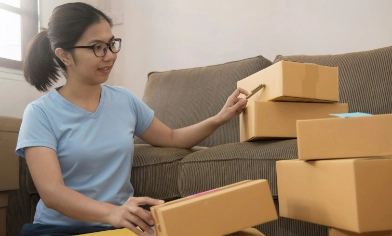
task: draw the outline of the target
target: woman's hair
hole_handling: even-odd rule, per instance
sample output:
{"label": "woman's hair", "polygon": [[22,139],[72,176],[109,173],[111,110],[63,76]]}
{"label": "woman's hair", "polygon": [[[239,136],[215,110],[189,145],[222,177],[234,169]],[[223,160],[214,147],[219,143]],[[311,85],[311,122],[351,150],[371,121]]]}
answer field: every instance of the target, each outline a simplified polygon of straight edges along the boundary
{"label": "woman's hair", "polygon": [[27,49],[24,61],[24,75],[26,80],[40,91],[48,91],[48,88],[59,79],[59,71],[62,71],[66,77],[66,68],[64,63],[56,56],[54,52],[56,48],[65,48],[74,46],[88,27],[100,22],[102,20],[106,20],[112,28],[113,25],[112,20],[101,11],[85,3],[76,2],[62,5],[55,8],[49,20],[48,28],[37,34],[30,42]]}

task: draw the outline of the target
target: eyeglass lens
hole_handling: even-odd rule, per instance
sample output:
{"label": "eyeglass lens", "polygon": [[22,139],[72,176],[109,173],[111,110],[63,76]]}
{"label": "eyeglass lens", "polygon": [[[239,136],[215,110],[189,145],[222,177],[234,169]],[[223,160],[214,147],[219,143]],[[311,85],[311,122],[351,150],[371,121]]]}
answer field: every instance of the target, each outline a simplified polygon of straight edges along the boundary
{"label": "eyeglass lens", "polygon": [[[107,44],[102,42],[100,43],[95,44],[94,48],[94,52],[98,57],[102,57],[106,55],[108,48]],[[110,45],[109,49],[114,53],[115,53],[119,52],[121,45],[120,46],[121,41],[117,40],[113,40],[109,45]]]}

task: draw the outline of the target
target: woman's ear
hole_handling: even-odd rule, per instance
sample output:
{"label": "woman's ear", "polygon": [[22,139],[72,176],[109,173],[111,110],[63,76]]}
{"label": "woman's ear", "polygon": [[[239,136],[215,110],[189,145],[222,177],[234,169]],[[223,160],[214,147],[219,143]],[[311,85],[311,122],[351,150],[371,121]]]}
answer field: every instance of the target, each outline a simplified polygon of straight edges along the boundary
{"label": "woman's ear", "polygon": [[56,48],[55,50],[55,54],[66,66],[69,65],[70,65],[72,58],[71,60],[70,53],[66,51],[61,48]]}

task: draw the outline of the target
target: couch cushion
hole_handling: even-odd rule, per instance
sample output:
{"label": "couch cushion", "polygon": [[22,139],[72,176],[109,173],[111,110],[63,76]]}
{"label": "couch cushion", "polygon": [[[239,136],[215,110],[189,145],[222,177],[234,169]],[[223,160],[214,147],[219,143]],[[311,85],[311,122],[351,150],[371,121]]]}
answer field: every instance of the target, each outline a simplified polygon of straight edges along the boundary
{"label": "couch cushion", "polygon": [[190,149],[168,148],[164,148],[156,147],[144,144],[135,144],[135,150],[132,170],[131,181],[135,191],[135,196],[148,196],[154,198],[163,199],[165,200],[178,198],[180,197],[177,185],[179,161],[185,156],[196,151],[203,149],[202,147],[197,147]]}
{"label": "couch cushion", "polygon": [[277,160],[292,159],[297,159],[297,139],[290,139],[288,140],[270,140],[250,142],[232,143],[213,147],[193,153],[187,156],[180,162],[179,173],[179,191],[182,197],[227,185],[244,180],[253,179],[267,179],[273,196],[277,197],[277,189],[275,165]]}
{"label": "couch cushion", "polygon": [[[179,128],[191,125],[217,114],[221,109],[225,103],[228,97],[236,88],[236,82],[271,65],[270,61],[261,56],[212,66],[161,72],[153,72],[149,74],[147,83],[145,89],[143,100],[149,107],[155,111],[155,116],[171,128]],[[198,145],[210,147],[212,146],[239,141],[239,130],[238,116],[219,128],[210,136]],[[139,139],[135,139],[135,143],[144,143]]]}
{"label": "couch cushion", "polygon": [[392,113],[392,47],[386,47],[373,50],[334,55],[290,55],[286,56],[278,55],[273,63],[275,63],[281,60],[321,64],[322,65],[339,67],[339,82],[340,102],[349,104],[349,112],[364,112],[374,114],[381,114]]}

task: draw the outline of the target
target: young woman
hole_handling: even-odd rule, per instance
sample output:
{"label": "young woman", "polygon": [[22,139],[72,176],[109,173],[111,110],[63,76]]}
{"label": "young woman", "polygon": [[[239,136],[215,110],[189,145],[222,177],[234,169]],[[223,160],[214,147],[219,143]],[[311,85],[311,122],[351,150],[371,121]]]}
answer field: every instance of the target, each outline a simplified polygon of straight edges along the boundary
{"label": "young woman", "polygon": [[121,47],[121,39],[115,37],[111,31],[112,21],[104,13],[85,3],[69,3],[55,8],[49,22],[48,29],[41,32],[31,41],[25,61],[24,74],[27,81],[41,91],[46,91],[57,79],[59,71],[63,72],[66,78],[65,85],[57,88],[28,105],[24,113],[16,150],[18,154],[25,157],[33,179],[41,198],[37,206],[34,223],[25,225],[22,230],[22,235],[67,234],[77,234],[124,227],[140,235],[144,235],[135,228],[135,224],[147,232],[152,233],[150,226],[154,224],[152,214],[139,206],[163,204],[163,201],[146,197],[133,197],[133,188],[130,182],[130,176],[133,154],[133,136],[135,135],[155,146],[185,148],[191,148],[211,134],[221,125],[227,122],[246,107],[246,99],[238,99],[240,93],[248,95],[247,91],[240,89],[235,90],[218,114],[199,123],[188,127],[172,130],[154,117],[153,111],[129,91],[122,87],[109,86],[102,84],[107,81]]}

